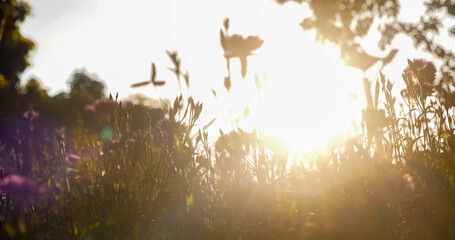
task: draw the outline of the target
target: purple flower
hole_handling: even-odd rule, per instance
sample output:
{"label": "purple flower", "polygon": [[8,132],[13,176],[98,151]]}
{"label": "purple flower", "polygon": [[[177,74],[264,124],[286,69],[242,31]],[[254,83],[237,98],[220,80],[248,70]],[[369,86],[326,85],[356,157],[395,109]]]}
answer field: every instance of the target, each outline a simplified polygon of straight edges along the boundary
{"label": "purple flower", "polygon": [[42,187],[38,186],[31,180],[27,178],[17,175],[11,175],[8,177],[6,177],[0,180],[0,194],[7,194],[12,196],[13,203],[20,206],[26,202],[33,203],[37,197],[42,196],[46,190]]}
{"label": "purple flower", "polygon": [[409,74],[414,77],[418,79],[418,81],[422,83],[425,82],[430,84],[434,84],[436,69],[435,65],[430,61],[421,58],[419,59],[413,59],[413,61],[405,68],[404,72]]}
{"label": "purple flower", "polygon": [[107,99],[98,99],[91,105],[87,105],[84,109],[87,111],[92,113],[100,117],[108,117],[114,114],[114,110],[115,110],[117,104],[115,101]]}
{"label": "purple flower", "polygon": [[24,118],[32,120],[38,117],[39,114],[36,112],[32,110],[29,110],[25,112],[24,111],[23,116]]}
{"label": "purple flower", "polygon": [[73,154],[69,154],[66,158],[66,162],[70,164],[75,165],[79,162],[80,158],[80,156]]}

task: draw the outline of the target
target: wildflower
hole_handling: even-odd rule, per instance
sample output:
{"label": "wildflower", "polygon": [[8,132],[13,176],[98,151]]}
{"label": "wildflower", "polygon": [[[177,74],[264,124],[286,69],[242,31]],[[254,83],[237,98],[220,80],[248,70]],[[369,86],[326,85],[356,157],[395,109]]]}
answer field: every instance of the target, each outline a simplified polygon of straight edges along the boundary
{"label": "wildflower", "polygon": [[242,36],[238,34],[233,34],[235,35],[225,37],[225,41],[226,43],[224,49],[225,53],[225,57],[229,58],[238,57],[245,57],[253,54],[251,52],[261,47],[264,41],[257,36],[249,36],[245,38]]}
{"label": "wildflower", "polygon": [[408,62],[409,64],[404,71],[404,72],[409,74],[415,78],[421,83],[427,83],[432,85],[434,84],[436,69],[435,65],[430,61],[421,58],[419,59],[414,59],[411,63],[411,61]]}
{"label": "wildflower", "polygon": [[79,156],[85,156],[83,155],[87,154],[87,149],[88,151],[87,147],[83,146],[80,147],[78,152]]}
{"label": "wildflower", "polygon": [[84,110],[93,114],[96,114],[96,110],[94,105],[88,105],[86,106],[85,106]]}
{"label": "wildflower", "polygon": [[17,175],[11,175],[7,177],[0,180],[0,194],[6,194],[11,195],[14,203],[20,206],[26,202],[33,203],[36,198],[43,195],[45,190],[43,187],[38,186],[31,180],[27,178]]}
{"label": "wildflower", "polygon": [[70,154],[66,157],[66,161],[68,164],[75,165],[79,162],[80,158],[80,156],[74,154]]}
{"label": "wildflower", "polygon": [[112,115],[113,115],[115,109],[117,104],[115,101],[107,99],[98,99],[91,105],[87,105],[84,109],[87,111],[100,117],[108,117]]}
{"label": "wildflower", "polygon": [[38,117],[39,114],[36,112],[32,110],[29,110],[25,112],[24,111],[23,116],[24,118],[32,120]]}
{"label": "wildflower", "polygon": [[247,57],[252,55],[252,51],[256,50],[261,47],[264,41],[257,36],[249,36],[245,38],[239,34],[235,34],[230,36],[225,36],[221,31],[221,44],[223,48],[224,52],[224,56],[229,59],[230,58],[239,57],[241,64],[241,72],[243,77],[245,77],[247,69]]}

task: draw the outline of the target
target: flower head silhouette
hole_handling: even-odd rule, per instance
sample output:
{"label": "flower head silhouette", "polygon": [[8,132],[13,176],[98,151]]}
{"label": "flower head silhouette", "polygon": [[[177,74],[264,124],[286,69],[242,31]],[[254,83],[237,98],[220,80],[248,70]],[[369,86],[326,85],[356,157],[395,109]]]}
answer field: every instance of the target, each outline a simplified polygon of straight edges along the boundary
{"label": "flower head silhouette", "polygon": [[238,34],[234,34],[230,36],[225,36],[222,30],[220,36],[221,40],[221,44],[223,48],[224,52],[224,56],[228,59],[236,57],[240,59],[241,65],[241,72],[243,77],[247,76],[246,75],[247,69],[247,57],[251,55],[253,51],[259,49],[262,45],[264,41],[257,36],[252,36],[244,37]]}
{"label": "flower head silhouette", "polygon": [[242,36],[238,34],[233,34],[233,35],[225,37],[226,43],[224,50],[225,52],[225,57],[229,58],[238,57],[244,57],[252,55],[252,51],[256,50],[262,46],[263,42],[264,41],[257,36],[249,36],[245,38]]}
{"label": "flower head silhouette", "polygon": [[425,59],[419,58],[421,59],[415,59],[412,61],[408,61],[408,65],[405,69],[404,72],[409,74],[415,78],[421,83],[426,83],[433,84],[435,79],[436,69],[435,65],[432,62]]}

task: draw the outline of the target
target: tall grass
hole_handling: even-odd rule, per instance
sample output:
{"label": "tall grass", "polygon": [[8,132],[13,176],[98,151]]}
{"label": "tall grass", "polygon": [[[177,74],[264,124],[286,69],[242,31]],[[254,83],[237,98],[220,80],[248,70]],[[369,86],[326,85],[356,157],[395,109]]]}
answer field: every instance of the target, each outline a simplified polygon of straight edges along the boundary
{"label": "tall grass", "polygon": [[[140,128],[132,127],[137,106],[107,99],[93,104],[93,124],[59,128],[45,126],[46,122],[42,115],[32,119],[30,115],[21,119],[12,145],[2,145],[0,153],[0,189],[12,175],[20,175],[36,182],[31,188],[45,187],[45,194],[24,191],[31,198],[19,203],[18,194],[3,190],[0,208],[0,239],[455,239],[455,153],[453,84],[442,81],[436,84],[428,62],[415,60],[410,62],[402,77],[407,87],[402,92],[402,101],[392,94],[393,84],[382,75],[375,85],[372,103],[363,112],[363,121],[352,131],[343,136],[344,141],[327,146],[324,151],[315,152],[300,159],[292,159],[292,154],[273,140],[256,131],[247,132],[240,129],[220,134],[215,142],[209,140],[208,132],[196,126],[204,106],[190,98],[177,97],[172,105],[164,110],[164,117],[156,112],[146,117]],[[95,109],[102,101],[110,106],[107,110]]]}

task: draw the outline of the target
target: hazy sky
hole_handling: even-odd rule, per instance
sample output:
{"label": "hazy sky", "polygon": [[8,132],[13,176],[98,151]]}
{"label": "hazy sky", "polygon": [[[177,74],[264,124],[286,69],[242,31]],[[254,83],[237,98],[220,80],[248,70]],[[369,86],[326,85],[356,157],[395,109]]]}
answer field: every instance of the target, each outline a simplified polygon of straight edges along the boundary
{"label": "hazy sky", "polygon": [[[241,127],[257,126],[296,145],[309,145],[322,142],[331,134],[345,128],[353,117],[358,117],[364,104],[360,71],[343,66],[337,47],[330,44],[323,45],[314,43],[314,32],[302,32],[299,22],[310,12],[305,7],[293,3],[282,6],[267,0],[234,0],[224,1],[202,0],[172,0],[164,1],[128,0],[29,0],[34,14],[22,25],[22,32],[36,43],[37,47],[31,58],[32,66],[23,75],[23,83],[32,76],[39,79],[52,94],[67,89],[67,82],[73,70],[83,68],[105,82],[109,92],[122,98],[134,93],[143,93],[156,99],[156,93],[152,87],[130,89],[132,83],[147,80],[150,75],[150,62],[156,62],[158,69],[158,78],[167,80],[166,86],[158,90],[161,97],[172,98],[179,94],[177,82],[168,68],[172,65],[164,50],[177,50],[182,60],[182,69],[189,69],[191,84],[189,94],[204,102],[204,117],[200,125],[208,122],[213,116],[226,116],[231,107],[234,116],[240,116],[247,105],[253,110],[250,118],[241,120]],[[226,16],[231,19],[230,33],[239,33],[245,35],[259,35],[264,41],[264,45],[249,60],[249,72],[245,79],[241,79],[238,60],[232,61],[233,89],[229,95],[223,87],[223,81],[226,74],[226,63],[219,42],[219,31]],[[400,81],[400,72],[406,65],[406,58],[426,57],[414,51],[410,40],[400,35],[396,40],[400,47],[400,53],[396,56],[394,65],[383,71],[392,80]],[[403,8],[408,10],[403,17],[415,21],[424,8],[418,2],[405,0]],[[267,84],[263,90],[261,103],[254,87],[254,72],[261,76],[268,71]],[[373,46],[369,52],[381,56],[385,55]],[[212,96],[212,88],[218,93],[218,101]],[[372,35],[367,41],[375,41],[380,36]],[[349,99],[357,93],[358,99]]]}

